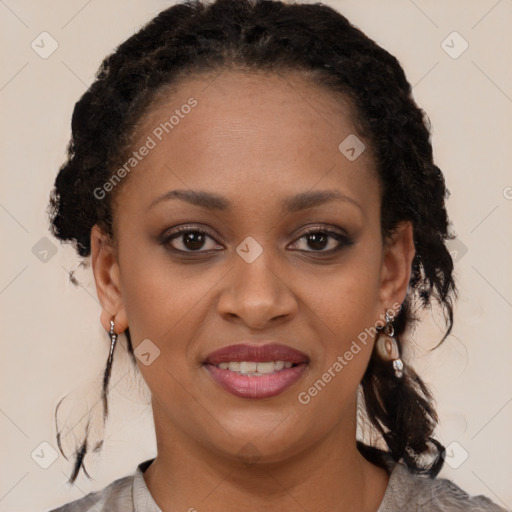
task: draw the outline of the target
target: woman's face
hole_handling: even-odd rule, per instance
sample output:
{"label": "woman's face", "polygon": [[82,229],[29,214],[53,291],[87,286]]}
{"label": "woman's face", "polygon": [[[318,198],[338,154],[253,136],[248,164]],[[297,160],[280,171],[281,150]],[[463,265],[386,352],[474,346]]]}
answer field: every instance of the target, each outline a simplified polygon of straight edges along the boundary
{"label": "woman's face", "polygon": [[[282,460],[341,430],[352,433],[355,426],[355,396],[373,347],[372,329],[383,317],[385,311],[402,302],[406,292],[413,249],[410,225],[403,225],[389,245],[383,245],[380,224],[380,191],[370,149],[355,133],[348,104],[299,75],[251,74],[226,70],[218,76],[199,76],[180,83],[178,90],[149,111],[138,128],[133,160],[128,161],[116,192],[114,248],[95,226],[92,235],[92,258],[105,330],[114,314],[118,333],[129,327],[140,370],[151,391],[157,431],[175,439],[184,439],[228,457],[255,456],[270,461]],[[185,227],[186,231],[177,235],[176,228]]]}

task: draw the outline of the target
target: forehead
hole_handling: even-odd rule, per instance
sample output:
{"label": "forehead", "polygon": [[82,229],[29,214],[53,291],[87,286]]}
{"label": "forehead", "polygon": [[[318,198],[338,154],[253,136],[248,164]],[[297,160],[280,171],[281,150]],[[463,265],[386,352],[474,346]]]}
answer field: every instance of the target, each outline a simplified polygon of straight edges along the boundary
{"label": "forehead", "polygon": [[267,194],[277,194],[279,190],[291,192],[313,187],[316,182],[323,181],[322,185],[338,184],[344,187],[364,188],[373,179],[373,160],[368,146],[356,160],[349,160],[339,147],[348,138],[357,137],[353,122],[354,109],[347,99],[314,82],[299,72],[291,73],[247,72],[226,70],[220,73],[197,75],[179,81],[178,85],[159,91],[158,97],[139,122],[132,147],[135,152],[145,146],[149,148],[130,173],[131,188],[145,204],[158,192],[179,184],[179,188],[195,188],[221,190],[234,197],[254,187],[268,186]]}
{"label": "forehead", "polygon": [[[355,132],[353,121],[355,110],[347,97],[319,85],[298,70],[287,73],[225,70],[219,73],[196,74],[186,79],[181,78],[175,86],[162,88],[141,120],[136,135],[139,139],[157,130],[155,134],[159,140],[158,126],[170,120],[173,125],[171,133],[166,130],[161,136],[171,143],[169,135],[176,139],[184,138],[189,124],[193,124],[194,137],[204,143],[216,139],[234,143],[252,136],[253,140],[260,139],[268,147],[272,147],[276,132],[296,142],[298,137],[309,138],[308,147],[325,140],[326,145],[336,144],[341,134]],[[191,110],[185,107],[192,99],[198,104]],[[320,137],[314,137],[312,131],[316,131]],[[215,132],[211,131],[212,126],[219,129]],[[185,122],[181,122],[185,117],[190,119]],[[230,137],[223,137],[227,131]]]}

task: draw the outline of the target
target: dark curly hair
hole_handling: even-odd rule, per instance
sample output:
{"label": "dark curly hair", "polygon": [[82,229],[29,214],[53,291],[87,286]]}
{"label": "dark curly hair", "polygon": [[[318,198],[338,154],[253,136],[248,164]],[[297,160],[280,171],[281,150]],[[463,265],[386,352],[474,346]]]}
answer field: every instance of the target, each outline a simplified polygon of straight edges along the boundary
{"label": "dark curly hair", "polygon": [[[452,259],[444,243],[451,237],[445,203],[448,194],[442,172],[433,162],[428,120],[413,98],[410,85],[399,62],[334,9],[322,4],[292,4],[274,0],[217,0],[211,3],[189,0],[167,8],[122,44],[102,62],[95,81],[75,105],[67,160],[59,171],[50,199],[51,230],[57,238],[72,243],[81,257],[90,256],[90,229],[96,224],[113,238],[112,192],[106,199],[98,199],[93,191],[110,179],[130,144],[138,122],[165,88],[192,74],[234,69],[280,72],[291,70],[302,72],[316,83],[349,100],[354,108],[356,130],[372,150],[382,191],[381,228],[384,237],[389,237],[400,221],[412,221],[415,251],[408,292],[394,326],[398,337],[417,319],[416,312],[437,302],[445,316],[446,330],[441,342],[449,335],[453,322],[452,298],[456,296]],[[429,390],[408,363],[402,379],[395,378],[392,369],[373,352],[361,384],[367,418],[386,443],[388,451],[357,441],[358,450],[371,462],[384,467],[384,455],[403,460],[412,471],[435,477],[442,467],[444,447],[432,437],[438,419]],[[71,483],[76,479],[87,449],[87,435],[76,451]],[[108,412],[106,404],[110,367],[108,363],[104,378],[104,421]],[[136,364],[128,328],[126,338],[132,361]],[[59,427],[56,439],[62,452]]]}

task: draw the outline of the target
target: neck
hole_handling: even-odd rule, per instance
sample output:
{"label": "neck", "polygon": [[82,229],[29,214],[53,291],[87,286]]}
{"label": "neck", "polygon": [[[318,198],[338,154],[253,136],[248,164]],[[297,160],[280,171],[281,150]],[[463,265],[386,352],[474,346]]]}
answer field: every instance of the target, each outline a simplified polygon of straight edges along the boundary
{"label": "neck", "polygon": [[181,432],[169,427],[162,431],[162,423],[155,418],[158,456],[143,475],[152,497],[162,510],[183,510],[206,509],[212,512],[246,512],[260,509],[275,512],[295,510],[302,511],[376,512],[383,498],[389,479],[388,472],[372,464],[361,455],[356,446],[355,420],[346,425],[340,424],[320,442],[283,461],[270,463],[256,461],[252,463],[242,462],[233,457],[227,457],[206,449]]}

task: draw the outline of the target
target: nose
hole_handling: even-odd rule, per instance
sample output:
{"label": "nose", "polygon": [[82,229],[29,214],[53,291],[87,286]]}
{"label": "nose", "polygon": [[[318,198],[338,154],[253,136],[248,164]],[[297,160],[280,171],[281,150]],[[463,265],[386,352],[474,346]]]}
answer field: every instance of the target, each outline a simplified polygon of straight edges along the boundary
{"label": "nose", "polygon": [[298,303],[293,293],[289,275],[281,270],[277,264],[272,265],[271,258],[266,256],[264,251],[255,261],[248,263],[236,254],[235,257],[234,268],[227,275],[228,282],[220,297],[218,304],[218,309],[220,316],[231,322],[236,321],[254,329],[262,329],[279,321],[289,321],[297,314]]}

